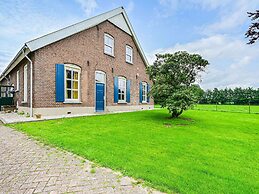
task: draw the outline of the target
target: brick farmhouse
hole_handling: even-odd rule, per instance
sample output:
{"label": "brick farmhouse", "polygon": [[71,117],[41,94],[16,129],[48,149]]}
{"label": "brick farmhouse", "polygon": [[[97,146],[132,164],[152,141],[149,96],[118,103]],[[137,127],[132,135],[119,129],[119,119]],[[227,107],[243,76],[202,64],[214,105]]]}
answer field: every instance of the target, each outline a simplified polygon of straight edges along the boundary
{"label": "brick farmhouse", "polygon": [[99,112],[130,111],[148,109],[153,109],[153,100],[147,96],[151,83],[146,72],[147,60],[131,25],[124,9],[121,7],[67,27],[25,43],[15,57],[3,72],[0,77],[1,85],[13,85],[15,91],[14,98],[15,104],[20,112],[22,111],[31,115],[40,114],[44,116],[49,115],[80,114]]}

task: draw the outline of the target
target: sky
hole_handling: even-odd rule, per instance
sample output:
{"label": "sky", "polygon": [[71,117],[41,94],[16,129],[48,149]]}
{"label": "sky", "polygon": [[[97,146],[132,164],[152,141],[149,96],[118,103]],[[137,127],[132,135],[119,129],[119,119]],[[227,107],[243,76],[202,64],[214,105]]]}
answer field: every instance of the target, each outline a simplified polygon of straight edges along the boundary
{"label": "sky", "polygon": [[259,0],[31,0],[30,0],[0,0],[0,71],[2,72],[23,45],[27,41],[91,17],[121,6],[125,8],[131,22],[150,64],[155,60],[155,53],[171,53],[182,50],[192,53],[196,53],[201,55],[211,63],[206,70],[201,76],[202,80],[200,84],[203,89],[221,88],[230,87],[252,87],[259,88],[259,41],[252,45],[247,45],[248,40],[244,35],[250,24],[250,20],[247,15],[248,11],[254,11],[259,8]]}

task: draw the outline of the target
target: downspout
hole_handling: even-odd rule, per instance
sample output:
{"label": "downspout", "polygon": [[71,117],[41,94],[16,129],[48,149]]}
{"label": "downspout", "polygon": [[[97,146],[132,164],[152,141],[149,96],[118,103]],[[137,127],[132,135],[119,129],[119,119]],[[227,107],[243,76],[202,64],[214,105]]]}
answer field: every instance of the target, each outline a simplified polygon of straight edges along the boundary
{"label": "downspout", "polygon": [[[32,100],[32,93],[33,79],[32,77],[33,73],[33,68],[32,61],[27,55],[27,53],[26,55],[23,49],[23,52],[26,58],[30,63],[30,117],[33,117],[33,113]],[[26,46],[25,44],[25,48],[29,48]]]}

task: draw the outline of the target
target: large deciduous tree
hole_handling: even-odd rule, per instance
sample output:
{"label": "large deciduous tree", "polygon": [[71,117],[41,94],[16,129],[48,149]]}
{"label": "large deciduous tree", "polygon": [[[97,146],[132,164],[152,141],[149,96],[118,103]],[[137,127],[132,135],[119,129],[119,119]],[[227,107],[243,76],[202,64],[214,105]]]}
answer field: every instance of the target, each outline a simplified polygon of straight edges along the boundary
{"label": "large deciduous tree", "polygon": [[156,59],[153,65],[149,66],[147,70],[150,77],[153,81],[153,85],[150,93],[159,104],[163,107],[167,107],[172,116],[173,117],[177,117],[185,110],[189,108],[198,100],[197,95],[197,86],[193,85],[198,80],[200,72],[204,71],[206,66],[209,64],[207,60],[203,59],[200,55],[196,54],[190,54],[185,51],[180,51],[173,54],[157,54]]}
{"label": "large deciduous tree", "polygon": [[256,10],[256,12],[248,12],[248,17],[250,17],[252,21],[252,24],[250,25],[248,30],[245,35],[246,35],[247,38],[249,38],[249,40],[248,44],[252,44],[256,42],[259,38],[259,10]]}

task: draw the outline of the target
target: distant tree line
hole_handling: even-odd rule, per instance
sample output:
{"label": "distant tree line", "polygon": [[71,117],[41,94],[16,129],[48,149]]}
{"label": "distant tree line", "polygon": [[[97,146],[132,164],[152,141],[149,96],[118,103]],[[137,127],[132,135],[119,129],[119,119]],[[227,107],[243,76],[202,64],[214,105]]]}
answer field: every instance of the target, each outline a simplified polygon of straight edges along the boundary
{"label": "distant tree line", "polygon": [[213,90],[207,90],[202,92],[201,89],[198,94],[199,94],[199,103],[202,104],[228,104],[245,105],[249,104],[254,105],[259,105],[259,88],[255,89],[250,87],[248,88],[243,88],[237,87],[233,89],[229,88],[221,89],[214,88]]}

